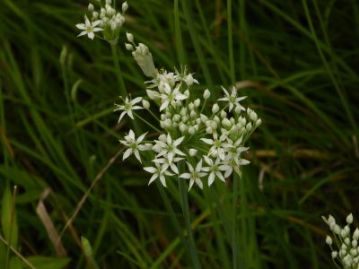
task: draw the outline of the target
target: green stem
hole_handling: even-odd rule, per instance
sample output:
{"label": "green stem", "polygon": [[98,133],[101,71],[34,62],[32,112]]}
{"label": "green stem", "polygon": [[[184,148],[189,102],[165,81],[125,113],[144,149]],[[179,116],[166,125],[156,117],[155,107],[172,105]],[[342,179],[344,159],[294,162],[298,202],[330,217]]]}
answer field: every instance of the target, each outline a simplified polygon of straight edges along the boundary
{"label": "green stem", "polygon": [[232,223],[232,255],[233,265],[233,269],[237,269],[238,267],[238,250],[237,243],[238,245],[237,235],[237,231],[236,227],[237,221],[236,222],[237,216],[237,207],[238,195],[239,179],[239,175],[235,174],[234,173],[233,182],[233,201],[232,208],[233,212]]}
{"label": "green stem", "polygon": [[127,96],[127,92],[123,77],[122,76],[122,72],[119,63],[119,59],[117,50],[116,45],[111,44],[112,56],[115,69],[115,72],[118,84],[120,91],[121,96],[123,97]]}
{"label": "green stem", "polygon": [[200,262],[199,261],[196,247],[194,241],[191,224],[190,217],[187,188],[186,189],[185,183],[183,179],[178,179],[179,183],[179,188],[181,199],[181,206],[185,222],[187,233],[185,242],[184,242],[191,257],[193,265],[193,268],[197,269],[201,268]]}

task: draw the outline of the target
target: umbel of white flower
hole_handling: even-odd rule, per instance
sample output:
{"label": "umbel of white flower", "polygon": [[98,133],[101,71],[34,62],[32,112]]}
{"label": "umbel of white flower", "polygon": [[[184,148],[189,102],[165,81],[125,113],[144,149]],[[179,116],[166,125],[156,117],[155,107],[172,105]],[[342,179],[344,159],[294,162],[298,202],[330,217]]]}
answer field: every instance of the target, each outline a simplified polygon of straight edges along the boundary
{"label": "umbel of white flower", "polygon": [[[132,129],[120,142],[127,148],[123,156],[124,160],[133,154],[143,165],[143,169],[151,175],[149,183],[159,180],[165,187],[168,180],[189,180],[189,190],[195,185],[202,189],[204,180],[209,187],[217,180],[224,182],[234,173],[240,174],[242,165],[246,165],[250,162],[243,158],[243,153],[249,149],[244,145],[255,129],[262,123],[253,109],[245,108],[241,103],[246,98],[239,95],[235,86],[228,89],[222,87],[224,96],[214,103],[210,103],[210,93],[209,89],[204,89],[201,98],[194,98],[192,92],[193,85],[199,84],[192,74],[187,72],[186,68],[180,71],[169,72],[165,70],[156,68],[149,48],[143,44],[136,44],[133,35],[128,33],[127,38],[126,49],[132,52],[133,57],[143,72],[150,80],[145,83],[147,96],[134,98],[128,97],[122,98],[120,104],[116,104],[115,111],[120,111],[119,122],[127,116],[132,120],[137,114],[139,119],[143,119],[140,115],[142,109],[146,111],[159,123],[151,125],[152,130],[159,133],[158,137],[152,141],[146,141],[145,134],[141,134],[137,139]],[[157,113],[149,109],[158,109]]]}
{"label": "umbel of white flower", "polygon": [[345,269],[359,269],[359,248],[358,244],[359,236],[359,229],[355,228],[353,232],[350,227],[353,222],[353,215],[349,214],[346,219],[346,225],[343,227],[336,223],[336,221],[334,217],[330,215],[328,218],[322,217],[324,221],[329,227],[330,231],[332,232],[332,236],[327,235],[325,240],[326,244],[330,247],[331,251],[331,256],[334,262],[341,267]]}
{"label": "umbel of white flower", "polygon": [[101,33],[103,38],[107,41],[112,44],[117,44],[121,27],[125,23],[125,19],[124,15],[128,8],[127,2],[123,2],[121,9],[121,12],[116,9],[111,0],[96,0],[93,5],[91,2],[88,6],[88,14],[84,15],[85,22],[75,25],[82,32],[77,36],[87,35],[89,39],[94,39],[97,33]]}

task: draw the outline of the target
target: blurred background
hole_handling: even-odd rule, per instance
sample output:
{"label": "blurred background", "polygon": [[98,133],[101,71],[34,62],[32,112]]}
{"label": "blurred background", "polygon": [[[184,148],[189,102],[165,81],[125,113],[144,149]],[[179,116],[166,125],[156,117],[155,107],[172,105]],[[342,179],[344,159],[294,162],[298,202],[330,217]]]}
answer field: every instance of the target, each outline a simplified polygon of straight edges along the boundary
{"label": "blurred background", "polygon": [[[129,0],[129,8],[118,49],[119,63],[127,90],[134,96],[143,95],[145,78],[124,46],[126,31],[132,32],[136,40],[149,46],[157,66],[170,70],[185,64],[201,83],[198,94],[208,87],[214,97],[221,94],[220,86],[238,85],[241,95],[247,95],[246,104],[257,111],[264,122],[250,141],[250,164],[245,171],[248,215],[244,217],[251,221],[253,230],[244,233],[254,263],[242,268],[334,268],[324,238],[327,228],[320,217],[331,213],[343,221],[349,211],[358,216],[359,170],[358,122],[359,118],[359,48],[359,2],[355,0],[340,1],[302,0],[226,0]],[[41,268],[191,268],[172,218],[181,213],[178,193],[147,184],[149,178],[134,159],[124,163],[118,158],[102,171],[121,148],[118,140],[128,129],[131,123],[117,125],[118,114],[112,112],[120,92],[110,46],[104,41],[76,37],[79,32],[74,25],[81,22],[89,2],[64,0],[1,0],[0,5],[0,153],[1,235],[0,262],[11,268],[27,268],[14,250]],[[208,213],[209,204],[200,190],[192,190],[190,196],[195,228],[195,236],[200,258],[205,268],[228,268],[225,250],[218,255],[218,235],[213,228],[219,217]],[[69,220],[79,202],[96,178],[100,178],[74,219]],[[230,180],[226,186],[216,183],[225,200],[231,188]],[[81,236],[87,237],[92,247],[92,254],[87,251],[87,243],[81,243]],[[167,204],[172,204],[174,212],[168,212]],[[5,241],[12,244],[11,251]]]}

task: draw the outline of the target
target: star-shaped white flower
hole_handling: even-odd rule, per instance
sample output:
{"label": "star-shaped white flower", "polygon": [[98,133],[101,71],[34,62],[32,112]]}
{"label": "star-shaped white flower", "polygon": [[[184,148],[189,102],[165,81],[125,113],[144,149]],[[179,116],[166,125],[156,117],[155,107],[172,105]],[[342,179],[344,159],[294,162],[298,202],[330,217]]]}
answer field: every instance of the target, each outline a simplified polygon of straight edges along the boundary
{"label": "star-shaped white flower", "polygon": [[184,138],[184,136],[181,137],[175,140],[174,141],[169,133],[168,132],[167,136],[160,136],[158,140],[155,141],[155,144],[152,149],[156,152],[157,152],[157,158],[163,156],[168,159],[170,163],[175,159],[176,155],[185,156],[187,155],[179,149],[178,148],[179,145],[183,142]]}
{"label": "star-shaped white flower", "polygon": [[139,105],[136,105],[142,101],[142,97],[137,97],[132,100],[128,97],[126,97],[124,101],[123,105],[115,104],[115,107],[114,112],[118,111],[122,111],[122,112],[119,117],[118,122],[119,123],[126,114],[132,119],[134,119],[133,112],[131,112],[135,110],[139,110],[143,109],[143,107]]}
{"label": "star-shaped white flower", "polygon": [[231,95],[223,86],[222,88],[225,94],[225,97],[218,99],[218,101],[223,101],[228,102],[229,107],[229,111],[233,111],[232,110],[235,106],[241,110],[245,110],[245,109],[239,102],[245,99],[246,97],[247,96],[242,97],[238,97],[237,95],[237,91],[235,87],[232,87]]}
{"label": "star-shaped white flower", "polygon": [[180,92],[180,85],[175,88],[172,90],[170,86],[166,83],[163,87],[163,92],[160,96],[161,100],[160,112],[161,111],[167,108],[169,105],[174,106],[176,105],[176,102],[184,100],[188,98],[188,96]]}
{"label": "star-shaped white flower", "polygon": [[103,31],[104,30],[100,27],[95,27],[99,25],[100,25],[102,21],[100,20],[98,20],[91,22],[85,14],[85,23],[81,23],[76,25],[76,27],[83,31],[77,36],[80,36],[87,35],[89,39],[93,40],[95,36],[95,32]]}
{"label": "star-shaped white flower", "polygon": [[220,179],[221,181],[225,182],[225,178],[223,174],[223,172],[228,171],[228,169],[230,169],[229,165],[225,164],[224,165],[218,157],[215,161],[207,156],[204,156],[204,159],[208,166],[209,167],[203,167],[202,170],[208,173],[209,173],[208,182],[208,186],[211,186],[213,183],[216,177]]}
{"label": "star-shaped white flower", "polygon": [[187,167],[188,165],[189,172],[181,174],[180,177],[180,178],[189,179],[190,181],[188,190],[190,190],[195,182],[202,190],[203,188],[203,184],[201,178],[207,175],[207,173],[203,172],[202,165],[202,158],[197,164],[195,168],[189,163],[187,161]]}
{"label": "star-shaped white flower", "polygon": [[179,170],[176,164],[184,158],[176,157],[172,160],[167,159],[169,158],[157,158],[153,160],[154,163],[158,163],[164,165],[166,165],[171,168],[171,169],[175,174],[179,174]]}
{"label": "star-shaped white flower", "polygon": [[231,171],[230,169],[226,171],[225,177],[229,176],[232,172],[232,170],[239,174],[240,170],[240,166],[249,164],[250,163],[248,160],[241,158],[241,154],[249,149],[248,147],[244,147],[240,144],[242,144],[242,138],[238,138],[234,143],[232,140],[228,139],[228,144],[227,148],[225,161],[232,169]]}
{"label": "star-shaped white flower", "polygon": [[154,180],[159,179],[161,183],[165,188],[166,186],[166,177],[164,176],[173,176],[173,174],[168,171],[168,166],[167,164],[163,164],[157,163],[155,161],[154,166],[150,167],[144,167],[144,170],[152,174],[153,174],[149,181],[148,185],[152,183]]}
{"label": "star-shaped white flower", "polygon": [[225,148],[229,146],[228,145],[225,141],[226,139],[226,135],[221,135],[219,138],[216,132],[213,136],[213,139],[203,138],[199,139],[202,141],[207,144],[211,146],[209,150],[208,155],[215,157],[219,157],[222,160],[226,159],[225,158],[225,152],[226,152]]}
{"label": "star-shaped white flower", "polygon": [[123,156],[123,160],[127,159],[130,155],[134,154],[137,159],[140,163],[142,163],[141,158],[139,152],[140,151],[149,150],[148,145],[141,144],[147,133],[145,133],[140,136],[136,139],[135,134],[131,129],[128,134],[124,137],[124,140],[122,140],[118,141],[127,147],[129,148],[124,152]]}

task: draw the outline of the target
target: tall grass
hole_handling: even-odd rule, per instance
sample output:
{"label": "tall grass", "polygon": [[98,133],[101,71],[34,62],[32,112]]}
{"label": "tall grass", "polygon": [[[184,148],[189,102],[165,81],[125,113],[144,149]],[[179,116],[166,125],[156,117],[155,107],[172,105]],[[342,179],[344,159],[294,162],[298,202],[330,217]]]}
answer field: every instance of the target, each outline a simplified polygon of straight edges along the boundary
{"label": "tall grass", "polygon": [[[203,268],[232,268],[232,248],[237,251],[237,268],[334,268],[323,241],[326,228],[319,217],[330,213],[344,217],[349,211],[357,215],[359,168],[358,126],[359,102],[358,81],[359,4],[355,1],[287,1],[271,0],[241,1],[138,0],[131,2],[125,29],[135,34],[136,39],[149,45],[158,65],[168,68],[185,64],[215,96],[219,96],[221,83],[227,86],[245,80],[247,86],[239,91],[254,103],[264,123],[251,141],[251,165],[245,169],[241,178],[226,185],[217,183],[214,188],[188,193],[194,241],[198,250],[198,258]],[[133,60],[123,47],[114,48],[114,56],[106,43],[77,39],[75,25],[81,18],[87,2],[76,3],[68,0],[4,1],[0,3],[0,130],[1,144],[0,181],[2,197],[6,195],[7,186],[17,185],[16,210],[19,237],[15,252],[10,250],[9,257],[18,257],[17,251],[26,259],[31,256],[56,257],[56,246],[51,241],[45,225],[35,211],[39,201],[43,202],[57,232],[61,232],[66,225],[61,241],[70,260],[69,268],[92,268],[92,258],[100,268],[191,268],[191,259],[181,242],[185,229],[181,217],[181,197],[175,185],[165,189],[147,186],[147,175],[139,169],[135,162],[124,164],[119,158],[102,174],[72,222],[68,222],[75,208],[98,174],[121,148],[117,141],[128,126],[116,126],[117,117],[112,112],[113,104],[124,88],[135,96],[143,93],[143,78]],[[91,260],[83,250],[81,235],[88,239],[92,248]],[[238,191],[237,202],[231,206],[233,190]],[[47,188],[50,193],[44,200],[41,195]],[[233,235],[238,241],[237,245],[232,243]],[[234,221],[238,230],[231,230]],[[7,249],[3,243],[0,250]],[[44,264],[28,259],[35,264]]]}

